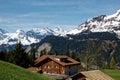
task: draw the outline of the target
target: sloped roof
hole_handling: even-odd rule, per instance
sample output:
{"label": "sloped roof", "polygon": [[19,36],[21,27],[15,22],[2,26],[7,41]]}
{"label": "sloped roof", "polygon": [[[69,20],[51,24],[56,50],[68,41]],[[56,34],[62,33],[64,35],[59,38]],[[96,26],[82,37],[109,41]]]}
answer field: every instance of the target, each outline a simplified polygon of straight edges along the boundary
{"label": "sloped roof", "polygon": [[[79,64],[81,63],[73,59],[72,58],[65,55],[44,55],[35,60],[35,65],[39,64],[40,63],[44,60],[48,58],[49,58],[57,63],[61,64],[62,66],[73,65]],[[65,58],[70,62],[66,63],[68,62],[64,62],[57,59],[61,59],[62,58]]]}
{"label": "sloped roof", "polygon": [[81,72],[85,77],[86,75],[86,80],[115,80],[111,78],[111,77],[104,73],[99,70],[93,70],[91,71],[87,71]]}

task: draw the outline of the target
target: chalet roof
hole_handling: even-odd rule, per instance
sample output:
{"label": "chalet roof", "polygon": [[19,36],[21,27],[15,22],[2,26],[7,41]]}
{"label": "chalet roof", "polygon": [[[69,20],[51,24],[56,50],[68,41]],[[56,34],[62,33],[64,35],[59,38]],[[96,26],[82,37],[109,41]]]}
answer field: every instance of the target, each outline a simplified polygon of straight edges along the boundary
{"label": "chalet roof", "polygon": [[73,59],[72,58],[65,55],[44,55],[35,60],[35,65],[39,64],[40,63],[44,60],[48,58],[49,58],[57,63],[61,64],[62,66],[73,65],[79,64],[81,63]]}
{"label": "chalet roof", "polygon": [[111,77],[104,73],[99,70],[94,70],[90,71],[84,71],[80,73],[83,74],[85,77],[86,75],[86,80],[115,80],[111,78]]}
{"label": "chalet roof", "polygon": [[111,77],[104,73],[99,70],[92,70],[90,71],[84,71],[73,75],[67,78],[72,78],[72,80],[76,80],[84,77],[85,79],[86,80],[115,80],[111,78]]}

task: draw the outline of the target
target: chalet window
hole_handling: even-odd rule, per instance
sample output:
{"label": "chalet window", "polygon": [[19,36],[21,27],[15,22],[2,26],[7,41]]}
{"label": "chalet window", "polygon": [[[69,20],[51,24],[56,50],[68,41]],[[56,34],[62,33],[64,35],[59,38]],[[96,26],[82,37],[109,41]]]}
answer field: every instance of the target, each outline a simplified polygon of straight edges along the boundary
{"label": "chalet window", "polygon": [[47,68],[47,66],[44,66],[44,68]]}
{"label": "chalet window", "polygon": [[55,68],[58,68],[56,65]]}
{"label": "chalet window", "polygon": [[50,66],[47,67],[50,68]]}
{"label": "chalet window", "polygon": [[46,71],[42,72],[46,74],[47,72]]}
{"label": "chalet window", "polygon": [[51,66],[51,68],[54,68],[54,66]]}
{"label": "chalet window", "polygon": [[39,70],[39,68],[36,68],[36,70]]}

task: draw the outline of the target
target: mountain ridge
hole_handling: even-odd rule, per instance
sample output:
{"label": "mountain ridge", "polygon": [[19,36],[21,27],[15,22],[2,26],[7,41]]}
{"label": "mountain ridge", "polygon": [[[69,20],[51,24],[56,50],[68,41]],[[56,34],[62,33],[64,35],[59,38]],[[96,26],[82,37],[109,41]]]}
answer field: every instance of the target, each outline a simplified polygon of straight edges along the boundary
{"label": "mountain ridge", "polygon": [[74,35],[79,34],[85,32],[108,32],[117,34],[117,35],[120,40],[120,10],[117,11],[117,12],[111,15],[102,15],[95,17],[91,18],[87,20],[76,28],[72,30],[68,31],[66,31],[60,28],[61,27],[56,27],[55,29],[51,29],[47,27],[45,28],[34,28],[30,30],[25,32],[25,31],[19,29],[15,32],[14,33],[10,33],[4,30],[0,29],[0,45],[4,44],[9,45],[13,45],[17,43],[17,42],[21,42],[24,45],[29,45],[34,43],[38,43],[39,42],[47,36],[49,35],[60,36],[66,37],[68,35]]}
{"label": "mountain ridge", "polygon": [[113,32],[119,35],[117,36],[120,36],[120,10],[117,11],[117,12],[111,15],[106,16],[108,15],[102,15],[92,18],[89,19],[83,23],[77,28],[73,30],[72,29],[69,33],[68,31],[68,34],[73,34],[74,35],[85,31],[88,30],[92,32]]}
{"label": "mountain ridge", "polygon": [[31,44],[40,42],[41,40],[42,39],[49,35],[53,35],[57,36],[62,34],[62,32],[65,32],[63,30],[59,28],[55,29],[45,28],[34,28],[30,30],[25,32],[26,31],[24,31],[20,29],[19,29],[15,32],[14,33],[10,33],[2,29],[0,29],[0,45],[4,44],[9,45],[13,45],[17,43],[18,42],[20,42],[24,45],[30,45]]}

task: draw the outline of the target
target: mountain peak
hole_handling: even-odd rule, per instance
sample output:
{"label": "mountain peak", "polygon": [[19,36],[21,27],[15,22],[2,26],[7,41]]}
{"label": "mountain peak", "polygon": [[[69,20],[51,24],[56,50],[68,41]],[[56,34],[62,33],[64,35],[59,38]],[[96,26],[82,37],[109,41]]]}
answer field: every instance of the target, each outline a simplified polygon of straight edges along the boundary
{"label": "mountain peak", "polygon": [[56,27],[55,30],[57,31],[61,31],[63,30],[59,27]]}
{"label": "mountain peak", "polygon": [[106,16],[107,15],[102,15],[92,18],[94,22],[95,21],[99,21],[97,22],[103,21]]}
{"label": "mountain peak", "polygon": [[26,34],[23,30],[19,29],[16,31],[16,35],[20,38],[24,38],[26,35]]}
{"label": "mountain peak", "polygon": [[18,33],[25,33],[23,30],[19,29],[15,32]]}
{"label": "mountain peak", "polygon": [[112,19],[116,20],[120,20],[120,9],[116,11],[117,12],[111,15],[109,15],[105,18],[107,19],[111,20],[110,19],[114,20]]}
{"label": "mountain peak", "polygon": [[120,15],[120,9],[118,10],[117,10],[116,14]]}
{"label": "mountain peak", "polygon": [[86,31],[97,32],[113,32],[117,34],[119,37],[120,35],[120,10],[117,11],[117,12],[111,15],[106,16],[108,15],[102,15],[89,19],[85,22],[79,26],[79,27],[69,32],[69,34],[76,34],[81,33]]}

